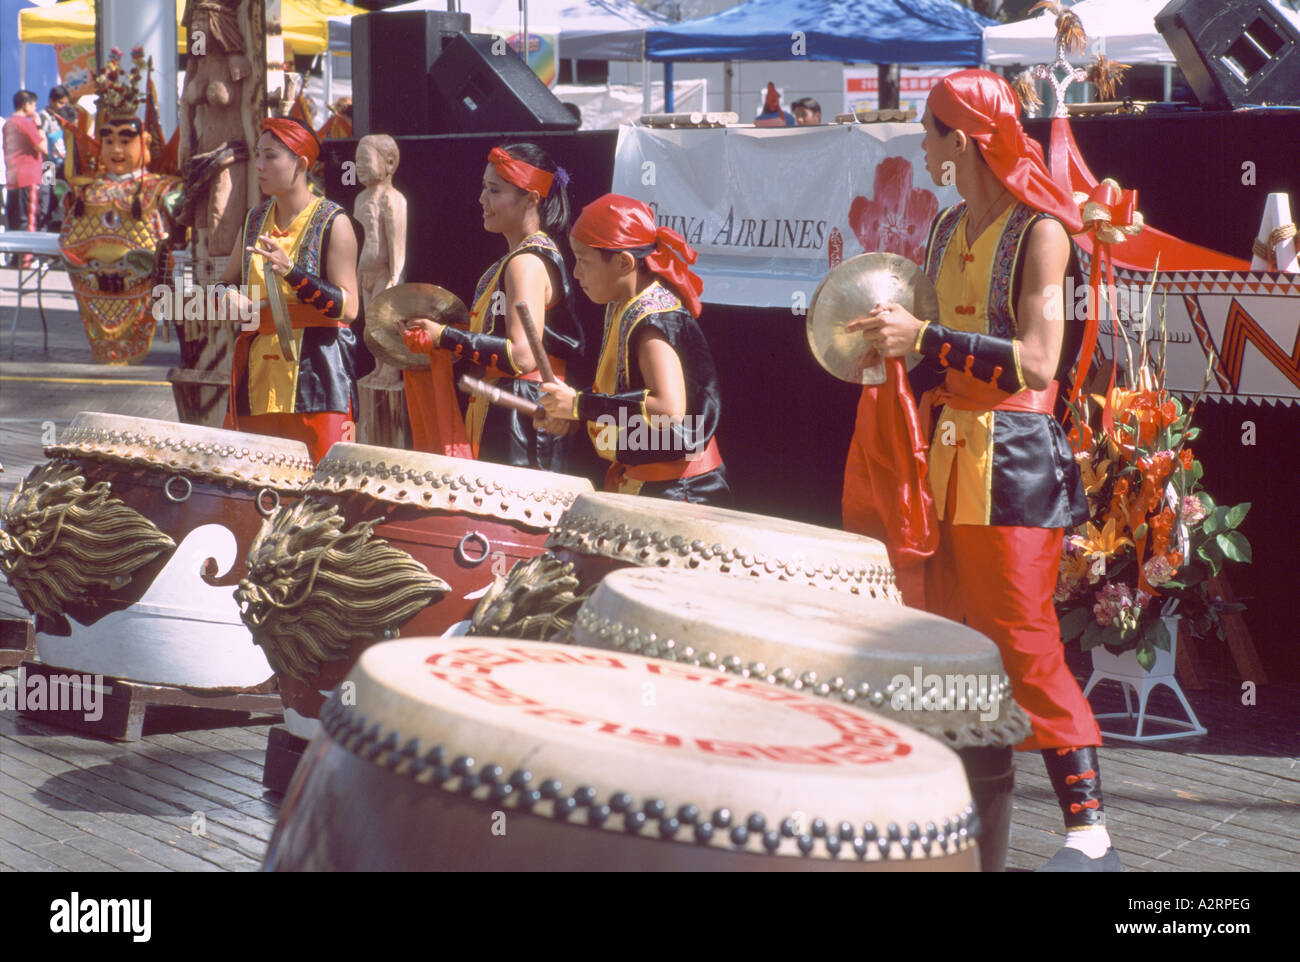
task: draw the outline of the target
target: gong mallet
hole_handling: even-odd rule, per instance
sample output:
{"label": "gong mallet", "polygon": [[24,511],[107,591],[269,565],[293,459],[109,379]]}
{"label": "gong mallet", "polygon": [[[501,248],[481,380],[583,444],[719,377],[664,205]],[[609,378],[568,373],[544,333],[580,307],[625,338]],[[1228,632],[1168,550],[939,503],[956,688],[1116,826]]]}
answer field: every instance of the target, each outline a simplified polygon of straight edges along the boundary
{"label": "gong mallet", "polygon": [[550,364],[549,359],[543,347],[541,338],[533,322],[529,308],[525,302],[519,301],[515,306],[539,372],[542,382],[558,383]]}
{"label": "gong mallet", "polygon": [[461,376],[459,383],[460,388],[467,393],[484,397],[492,404],[516,410],[535,419],[545,418],[545,410],[541,405],[500,389],[486,382],[466,374]]}

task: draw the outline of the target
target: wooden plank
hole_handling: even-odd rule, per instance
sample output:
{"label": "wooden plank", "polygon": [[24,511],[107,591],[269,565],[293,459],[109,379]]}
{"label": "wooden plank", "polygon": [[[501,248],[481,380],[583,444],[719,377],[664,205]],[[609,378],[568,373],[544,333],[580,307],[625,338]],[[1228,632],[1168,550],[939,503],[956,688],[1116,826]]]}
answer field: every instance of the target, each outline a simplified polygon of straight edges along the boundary
{"label": "wooden plank", "polygon": [[[6,764],[17,777],[42,793],[92,811],[105,809],[105,802],[116,807],[100,812],[106,819],[119,827],[114,831],[140,836],[136,848],[173,868],[187,870],[202,868],[205,862],[228,868],[247,867],[249,860],[260,857],[260,841],[226,831],[217,834],[227,845],[192,836],[188,830],[194,808],[174,805],[124,783],[68,764],[50,756],[27,750],[24,745],[12,752],[9,742],[4,747],[9,758]],[[38,785],[36,778],[54,775]],[[232,835],[235,845],[221,836]]]}
{"label": "wooden plank", "polygon": [[[82,872],[105,871],[116,867],[112,861],[103,861],[81,850],[35,830],[5,815],[0,815],[0,835],[5,841],[54,864],[64,870]],[[157,865],[147,864],[143,868],[157,868]]]}
{"label": "wooden plank", "polygon": [[62,867],[44,858],[25,851],[0,837],[0,862],[18,871],[40,871],[44,872],[63,871]]}
{"label": "wooden plank", "polygon": [[260,782],[262,774],[262,754],[256,750],[232,747],[232,743],[224,739],[192,736],[213,736],[218,732],[199,732],[177,733],[172,742],[164,743],[179,752],[201,757],[210,764],[246,781]]}

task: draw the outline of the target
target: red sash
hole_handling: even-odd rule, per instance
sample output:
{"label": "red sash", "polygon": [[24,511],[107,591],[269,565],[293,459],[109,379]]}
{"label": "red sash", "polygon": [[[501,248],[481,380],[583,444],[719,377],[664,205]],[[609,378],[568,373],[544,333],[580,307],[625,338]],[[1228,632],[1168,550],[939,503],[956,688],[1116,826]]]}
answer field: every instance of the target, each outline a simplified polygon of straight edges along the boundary
{"label": "red sash", "polygon": [[617,492],[624,478],[646,482],[659,482],[694,477],[716,469],[723,464],[715,437],[711,439],[704,451],[692,458],[685,458],[670,462],[656,462],[640,465],[627,465],[614,461],[607,470],[604,486],[604,491]]}

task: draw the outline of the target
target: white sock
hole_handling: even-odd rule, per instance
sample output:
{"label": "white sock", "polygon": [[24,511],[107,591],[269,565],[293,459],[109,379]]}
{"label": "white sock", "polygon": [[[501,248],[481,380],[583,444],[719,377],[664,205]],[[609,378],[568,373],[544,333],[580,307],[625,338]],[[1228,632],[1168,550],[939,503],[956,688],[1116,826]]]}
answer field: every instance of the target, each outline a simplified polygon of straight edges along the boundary
{"label": "white sock", "polygon": [[1094,859],[1102,857],[1111,845],[1111,840],[1107,830],[1104,826],[1091,826],[1084,828],[1075,828],[1068,831],[1064,847],[1079,850],[1089,857]]}

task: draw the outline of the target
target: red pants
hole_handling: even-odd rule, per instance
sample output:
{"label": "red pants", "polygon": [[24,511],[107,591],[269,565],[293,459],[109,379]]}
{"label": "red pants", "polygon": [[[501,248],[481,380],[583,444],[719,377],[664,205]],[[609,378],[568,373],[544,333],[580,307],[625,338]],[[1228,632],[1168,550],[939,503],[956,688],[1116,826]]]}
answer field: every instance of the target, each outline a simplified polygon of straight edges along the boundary
{"label": "red pants", "polygon": [[927,566],[926,595],[929,611],[966,624],[996,642],[1016,700],[1029,716],[1034,730],[1016,749],[1024,751],[1051,748],[1099,746],[1102,738],[1091,709],[1065,661],[1052,595],[1057,581],[1064,529],[954,525],[945,520],[940,524],[939,547]]}
{"label": "red pants", "polygon": [[266,435],[303,442],[307,447],[313,462],[319,463],[334,443],[342,441],[352,442],[356,440],[354,423],[351,414],[336,412],[323,412],[302,414],[278,413],[253,416],[236,416],[228,409],[223,427],[248,433]]}

